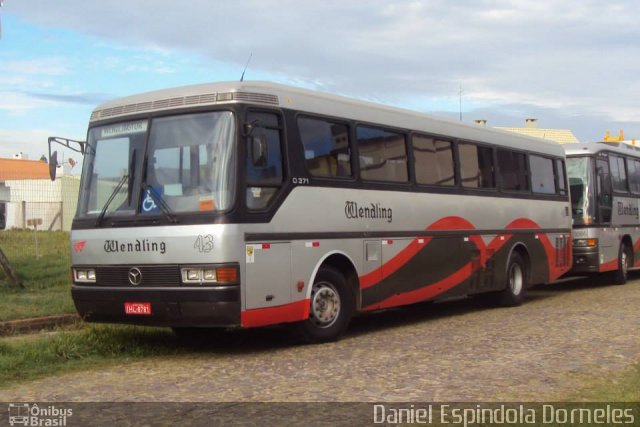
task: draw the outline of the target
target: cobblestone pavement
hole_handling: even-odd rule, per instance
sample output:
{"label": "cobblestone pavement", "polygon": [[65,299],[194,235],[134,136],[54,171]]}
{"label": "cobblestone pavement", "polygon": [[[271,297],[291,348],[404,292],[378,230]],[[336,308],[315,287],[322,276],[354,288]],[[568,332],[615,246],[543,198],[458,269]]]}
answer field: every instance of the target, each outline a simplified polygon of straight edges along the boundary
{"label": "cobblestone pavement", "polygon": [[321,345],[296,346],[282,329],[247,330],[212,335],[213,344],[181,356],[148,359],[127,364],[51,377],[0,389],[0,401],[227,401],[469,401],[484,400],[537,401],[560,396],[575,389],[586,376],[600,377],[629,368],[640,356],[640,275],[636,274],[633,281],[624,286],[610,286],[587,280],[568,282],[531,289],[526,305],[514,308],[489,308],[472,299],[438,304],[425,304],[362,316],[354,319],[347,335],[339,342]]}

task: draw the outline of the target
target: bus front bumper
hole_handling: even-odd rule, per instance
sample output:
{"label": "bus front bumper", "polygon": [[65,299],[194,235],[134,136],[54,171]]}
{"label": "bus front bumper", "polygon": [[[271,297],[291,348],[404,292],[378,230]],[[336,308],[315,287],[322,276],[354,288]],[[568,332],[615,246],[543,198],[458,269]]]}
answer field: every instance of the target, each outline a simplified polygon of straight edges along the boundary
{"label": "bus front bumper", "polygon": [[594,273],[599,273],[599,252],[598,247],[589,247],[587,248],[573,247],[573,264],[571,273],[575,274]]}
{"label": "bus front bumper", "polygon": [[[211,288],[141,288],[137,289],[100,286],[87,286],[73,285],[72,295],[77,311],[83,319],[90,322],[121,323],[155,326],[186,327],[228,327],[240,325],[240,286],[230,286]],[[126,314],[125,303],[143,305],[149,308],[144,314]]]}

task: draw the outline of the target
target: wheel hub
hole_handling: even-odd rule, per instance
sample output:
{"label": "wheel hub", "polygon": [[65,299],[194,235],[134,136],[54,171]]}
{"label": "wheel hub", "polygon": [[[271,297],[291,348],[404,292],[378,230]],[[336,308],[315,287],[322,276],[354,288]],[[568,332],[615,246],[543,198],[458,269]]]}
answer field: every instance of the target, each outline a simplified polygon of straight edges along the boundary
{"label": "wheel hub", "polygon": [[336,289],[329,283],[322,282],[314,285],[312,292],[311,309],[311,316],[319,327],[330,327],[336,320],[340,312],[340,297]]}
{"label": "wheel hub", "polygon": [[523,285],[523,272],[521,267],[515,262],[511,267],[509,274],[509,285],[513,294],[518,295],[521,293]]}

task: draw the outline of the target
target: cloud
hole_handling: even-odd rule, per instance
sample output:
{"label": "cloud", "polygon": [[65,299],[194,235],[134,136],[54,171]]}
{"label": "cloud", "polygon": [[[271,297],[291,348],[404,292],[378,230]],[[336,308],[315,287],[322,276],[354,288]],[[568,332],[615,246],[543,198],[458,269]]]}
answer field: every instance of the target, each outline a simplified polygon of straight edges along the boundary
{"label": "cloud", "polygon": [[0,91],[0,110],[8,111],[14,114],[23,114],[35,109],[50,108],[61,105],[66,104],[94,106],[108,99],[108,96],[101,94],[67,94],[23,91]]}
{"label": "cloud", "polygon": [[[454,2],[439,0],[345,2],[341,1],[249,0],[238,2],[139,0],[122,3],[70,0],[9,2],[7,10],[25,19],[47,26],[62,26],[126,45],[138,45],[164,52],[187,51],[201,54],[212,60],[237,66],[240,73],[250,52],[254,54],[246,78],[257,70],[300,85],[397,105],[404,101],[447,99],[455,106],[461,84],[467,101],[505,111],[517,103],[519,108],[562,117],[582,116],[602,122],[623,123],[640,121],[636,97],[640,85],[636,77],[640,62],[640,28],[637,24],[637,4],[631,0],[567,2],[563,0],[532,1],[526,0],[466,0]],[[145,67],[172,72],[175,68],[168,62],[162,67],[141,62],[130,66],[144,71]],[[423,109],[431,109],[427,100]]]}
{"label": "cloud", "polygon": [[[57,135],[56,131],[44,129],[24,130],[13,130],[0,128],[0,158],[10,158],[15,154],[22,153],[27,155],[30,160],[38,160],[43,155],[48,156],[48,147],[47,142],[49,136]],[[52,150],[58,150],[60,155],[64,154],[65,160],[71,157],[78,163],[82,161],[82,156],[69,150],[62,149],[58,146],[53,145]],[[74,139],[84,139],[76,137]],[[74,138],[72,135],[68,137]]]}
{"label": "cloud", "polygon": [[14,154],[22,152],[29,155],[29,159],[39,159],[41,155],[46,153],[47,149],[46,141],[52,133],[44,129],[24,131],[3,129],[0,128],[0,157],[10,157]]}
{"label": "cloud", "polygon": [[0,110],[8,111],[14,114],[20,114],[33,109],[47,107],[53,104],[49,101],[35,98],[23,93],[6,91],[0,91]]}
{"label": "cloud", "polygon": [[23,75],[56,76],[67,74],[68,69],[63,58],[55,57],[57,58],[46,58],[23,60],[17,60],[4,62],[2,65],[2,75],[8,75],[16,74]]}
{"label": "cloud", "polygon": [[92,107],[109,99],[108,95],[92,93],[64,94],[54,93],[23,92],[23,94],[26,96],[36,100],[48,101],[56,103],[88,105]]}

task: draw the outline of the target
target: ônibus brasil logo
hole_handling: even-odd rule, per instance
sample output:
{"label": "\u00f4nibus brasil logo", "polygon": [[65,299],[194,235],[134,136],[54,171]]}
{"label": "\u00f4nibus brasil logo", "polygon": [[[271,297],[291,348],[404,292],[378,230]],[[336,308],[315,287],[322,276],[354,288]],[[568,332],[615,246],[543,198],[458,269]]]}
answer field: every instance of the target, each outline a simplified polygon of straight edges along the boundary
{"label": "\u00f4nibus brasil logo", "polygon": [[37,404],[21,403],[10,403],[8,407],[9,424],[12,426],[37,426],[60,427],[66,426],[68,420],[73,414],[73,409],[63,408],[53,405],[49,405],[41,407]]}

